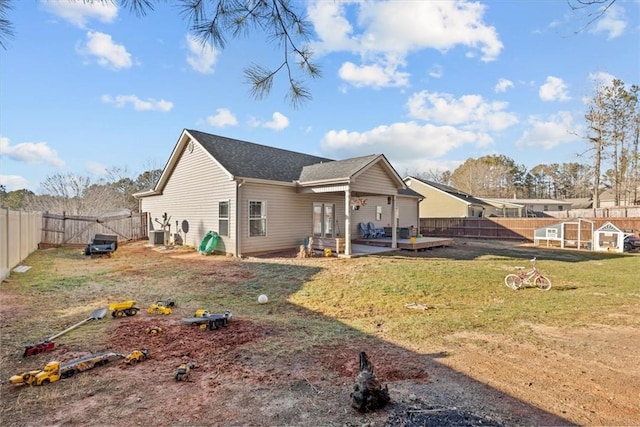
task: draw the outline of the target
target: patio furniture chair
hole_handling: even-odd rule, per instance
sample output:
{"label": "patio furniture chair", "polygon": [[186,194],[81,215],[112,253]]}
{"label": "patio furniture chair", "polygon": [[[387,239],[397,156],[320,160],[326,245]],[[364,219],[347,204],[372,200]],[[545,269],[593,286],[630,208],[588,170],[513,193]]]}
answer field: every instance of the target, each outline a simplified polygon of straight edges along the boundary
{"label": "patio furniture chair", "polygon": [[385,237],[385,233],[383,228],[377,228],[373,222],[369,222],[368,224],[369,234],[371,238]]}
{"label": "patio furniture chair", "polygon": [[371,238],[370,237],[370,235],[369,230],[366,224],[361,222],[360,221],[359,226],[360,230],[363,235],[362,237],[365,239]]}

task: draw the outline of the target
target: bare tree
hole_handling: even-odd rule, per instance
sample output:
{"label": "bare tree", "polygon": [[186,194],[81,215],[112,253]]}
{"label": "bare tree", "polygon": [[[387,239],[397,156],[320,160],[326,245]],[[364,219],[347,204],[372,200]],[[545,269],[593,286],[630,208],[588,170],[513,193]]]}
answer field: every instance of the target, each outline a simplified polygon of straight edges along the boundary
{"label": "bare tree", "polygon": [[94,183],[91,178],[68,173],[49,175],[41,185],[42,195],[31,195],[26,206],[32,210],[45,211],[75,215],[98,216],[110,211],[123,208],[122,201],[112,185],[101,183]]}
{"label": "bare tree", "polygon": [[584,116],[587,122],[588,134],[587,139],[590,146],[589,151],[593,151],[593,170],[594,174],[593,185],[593,208],[600,208],[600,185],[603,156],[606,143],[604,134],[605,132],[606,114],[604,110],[604,101],[599,87],[594,97],[589,104],[587,114]]}
{"label": "bare tree", "polygon": [[516,186],[514,183],[514,178],[518,173],[519,169],[513,160],[506,156],[502,155],[491,155],[481,157],[477,159],[468,159],[451,174],[451,182],[454,187],[460,190],[476,196],[507,198],[512,196],[516,191]]}
{"label": "bare tree", "polygon": [[576,33],[582,32],[596,21],[604,16],[609,9],[615,4],[617,0],[567,0],[568,5],[573,11],[582,10],[587,10],[587,21]]}
{"label": "bare tree", "polygon": [[450,184],[452,171],[446,170],[430,169],[424,172],[417,173],[414,175],[416,178],[441,184],[448,185]]}

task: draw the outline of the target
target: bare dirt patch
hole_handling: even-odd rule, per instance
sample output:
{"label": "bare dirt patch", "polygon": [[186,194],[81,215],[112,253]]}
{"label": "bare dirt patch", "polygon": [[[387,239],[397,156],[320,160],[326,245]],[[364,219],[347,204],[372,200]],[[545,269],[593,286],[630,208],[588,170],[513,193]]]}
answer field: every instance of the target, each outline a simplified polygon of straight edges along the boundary
{"label": "bare dirt patch", "polygon": [[[179,426],[194,425],[422,426],[427,425],[640,425],[640,331],[626,327],[588,327],[570,331],[538,325],[521,325],[535,335],[535,343],[521,342],[497,335],[468,333],[449,337],[448,344],[436,346],[430,354],[422,354],[369,336],[312,346],[303,351],[281,351],[296,345],[295,336],[276,321],[263,324],[250,316],[235,315],[226,327],[211,331],[184,324],[182,318],[193,313],[179,307],[171,316],[154,316],[144,313],[121,319],[105,319],[105,332],[95,339],[88,338],[84,347],[62,340],[55,352],[24,361],[17,352],[22,344],[5,338],[18,336],[14,321],[28,317],[33,302],[46,295],[35,295],[30,303],[4,285],[0,298],[0,325],[5,345],[2,351],[1,424],[14,426],[147,425]],[[230,283],[251,280],[252,276],[239,261],[217,257],[202,257],[187,250],[155,250],[141,244],[123,245],[117,257],[83,264],[88,271],[104,263],[114,263],[121,273],[133,279],[146,276],[154,266],[171,261],[178,272]],[[117,362],[44,387],[18,387],[6,384],[6,379],[26,367],[40,366],[55,357],[63,361],[108,349],[124,353],[143,348],[149,349],[150,359],[132,366]],[[380,380],[388,385],[392,403],[374,414],[361,414],[349,407],[349,394],[358,371],[358,352],[365,350],[370,357]],[[470,243],[445,250],[456,251],[459,257],[478,257],[487,252],[487,243]],[[196,362],[188,382],[175,381],[176,368],[186,360]],[[302,262],[286,254],[281,257],[260,260],[264,262]],[[526,247],[510,245],[498,249],[526,251]],[[337,260],[316,259],[329,269]],[[148,334],[146,328],[161,327],[161,333]]]}

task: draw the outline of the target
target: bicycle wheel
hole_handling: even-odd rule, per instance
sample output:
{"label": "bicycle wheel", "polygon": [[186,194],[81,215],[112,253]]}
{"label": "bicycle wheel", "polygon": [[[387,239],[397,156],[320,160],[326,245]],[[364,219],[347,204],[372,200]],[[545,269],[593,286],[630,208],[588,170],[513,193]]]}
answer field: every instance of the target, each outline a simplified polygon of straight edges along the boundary
{"label": "bicycle wheel", "polygon": [[549,279],[545,277],[540,275],[534,279],[534,285],[536,286],[541,290],[542,290],[546,291],[550,289],[552,285],[550,280]]}
{"label": "bicycle wheel", "polygon": [[508,274],[507,276],[506,274],[504,281],[506,286],[514,290],[519,290],[522,286],[522,279],[519,275],[513,274]]}

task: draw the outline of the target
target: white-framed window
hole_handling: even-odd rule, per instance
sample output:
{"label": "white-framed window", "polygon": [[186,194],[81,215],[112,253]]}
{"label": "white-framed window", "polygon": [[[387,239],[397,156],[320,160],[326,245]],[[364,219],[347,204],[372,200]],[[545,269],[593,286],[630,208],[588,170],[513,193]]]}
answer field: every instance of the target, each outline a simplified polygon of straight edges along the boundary
{"label": "white-framed window", "polygon": [[219,223],[218,228],[218,234],[221,236],[229,236],[229,210],[230,202],[227,200],[223,201],[219,201],[218,211],[218,219]]}
{"label": "white-framed window", "polygon": [[267,215],[266,212],[266,202],[262,201],[249,201],[249,237],[262,236],[266,236]]}
{"label": "white-framed window", "polygon": [[381,221],[382,219],[382,206],[378,206],[380,205],[376,206],[376,219],[377,221]]}
{"label": "white-framed window", "polygon": [[317,203],[313,203],[313,237],[335,237],[335,230],[334,226],[335,222],[335,204]]}

